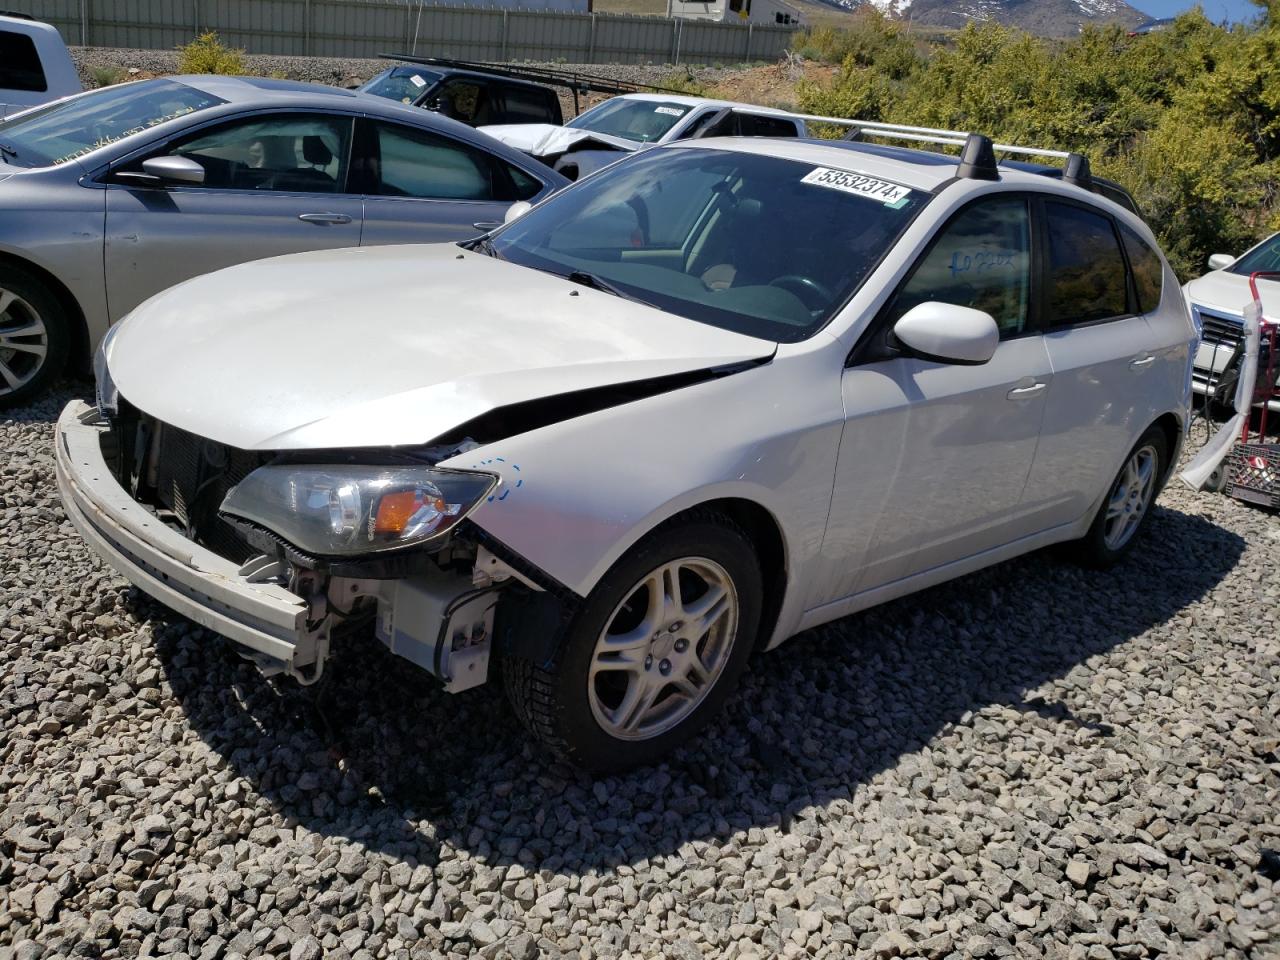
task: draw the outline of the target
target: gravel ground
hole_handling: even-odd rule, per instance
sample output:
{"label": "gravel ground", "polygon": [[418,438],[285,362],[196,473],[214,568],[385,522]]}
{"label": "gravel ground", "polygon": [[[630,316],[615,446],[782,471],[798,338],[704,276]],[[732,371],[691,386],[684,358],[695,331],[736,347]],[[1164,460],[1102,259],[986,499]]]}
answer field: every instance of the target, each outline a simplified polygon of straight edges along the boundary
{"label": "gravel ground", "polygon": [[52,956],[287,957],[655,957],[850,956],[1259,957],[1280,955],[1280,822],[1279,518],[1214,495],[1167,490],[1140,552],[1112,573],[1083,572],[1050,554],[1032,556],[862,615],[762,656],[723,720],[696,746],[656,770],[596,781],[549,760],[527,742],[496,688],[451,697],[373,642],[342,647],[320,693],[263,680],[222,641],[147,600],[94,559],[62,515],[53,478],[52,421],[81,383],[0,422],[0,959]]}

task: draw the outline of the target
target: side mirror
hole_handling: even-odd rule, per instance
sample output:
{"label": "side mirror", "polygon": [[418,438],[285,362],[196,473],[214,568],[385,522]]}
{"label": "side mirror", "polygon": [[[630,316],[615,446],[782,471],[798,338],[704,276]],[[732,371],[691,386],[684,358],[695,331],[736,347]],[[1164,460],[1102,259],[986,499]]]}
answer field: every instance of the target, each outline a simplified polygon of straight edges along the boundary
{"label": "side mirror", "polygon": [[938,362],[968,365],[981,365],[991,359],[999,343],[999,330],[992,316],[980,310],[938,302],[925,302],[911,309],[894,324],[893,333],[900,341],[917,355]]}
{"label": "side mirror", "polygon": [[532,208],[532,204],[527,201],[519,201],[512,204],[505,213],[503,223],[506,224],[522,216]]}
{"label": "side mirror", "polygon": [[198,163],[188,158],[179,156],[163,156],[148,159],[143,162],[142,169],[144,173],[156,178],[163,183],[188,184],[203,184],[205,179],[205,169]]}
{"label": "side mirror", "polygon": [[1208,261],[1209,270],[1219,270],[1224,269],[1234,263],[1236,258],[1228,254],[1219,253],[1209,256]]}

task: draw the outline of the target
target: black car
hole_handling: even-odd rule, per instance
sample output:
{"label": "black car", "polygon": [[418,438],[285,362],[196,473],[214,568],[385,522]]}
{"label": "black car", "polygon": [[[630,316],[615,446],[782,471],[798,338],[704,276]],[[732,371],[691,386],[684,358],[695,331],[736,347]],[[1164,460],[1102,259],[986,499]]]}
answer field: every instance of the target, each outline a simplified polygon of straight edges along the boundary
{"label": "black car", "polygon": [[438,112],[472,126],[530,123],[560,125],[564,122],[559,98],[554,90],[534,82],[482,72],[443,66],[406,63],[391,67],[374,77],[359,89],[369,93]]}

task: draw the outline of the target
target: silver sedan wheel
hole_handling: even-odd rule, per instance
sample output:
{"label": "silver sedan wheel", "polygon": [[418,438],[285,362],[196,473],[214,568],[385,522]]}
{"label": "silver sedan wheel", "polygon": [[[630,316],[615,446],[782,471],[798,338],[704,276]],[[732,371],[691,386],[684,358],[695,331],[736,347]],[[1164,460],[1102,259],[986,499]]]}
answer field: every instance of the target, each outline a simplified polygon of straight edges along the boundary
{"label": "silver sedan wheel", "polygon": [[1112,551],[1119,550],[1130,540],[1138,528],[1153,498],[1159,457],[1154,446],[1145,445],[1133,453],[1121,472],[1107,504],[1105,517],[1104,540],[1105,546]]}
{"label": "silver sedan wheel", "polygon": [[596,643],[588,676],[588,695],[593,716],[604,731],[616,738],[626,740],[650,739],[671,730],[691,715],[707,695],[728,664],[737,633],[740,603],[733,581],[722,566],[706,558],[689,557],[665,563],[641,579],[612,613]]}
{"label": "silver sedan wheel", "polygon": [[43,366],[48,352],[48,333],[41,315],[25,300],[13,292],[0,287],[0,395],[15,391],[35,377]]}

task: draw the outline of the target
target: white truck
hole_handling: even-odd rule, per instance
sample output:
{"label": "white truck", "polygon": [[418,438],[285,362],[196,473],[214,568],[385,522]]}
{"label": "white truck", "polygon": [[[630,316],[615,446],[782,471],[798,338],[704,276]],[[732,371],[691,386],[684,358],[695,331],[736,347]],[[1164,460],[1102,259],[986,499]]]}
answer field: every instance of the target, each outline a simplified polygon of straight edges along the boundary
{"label": "white truck", "polygon": [[82,88],[75,66],[61,37],[53,26],[18,15],[0,15],[0,118],[27,108],[79,92]]}

